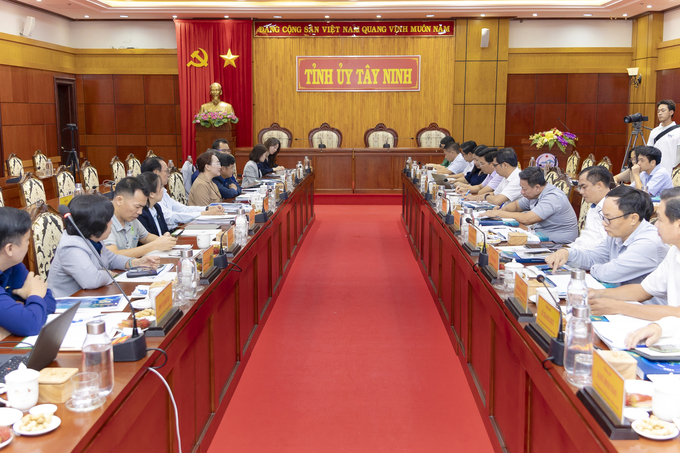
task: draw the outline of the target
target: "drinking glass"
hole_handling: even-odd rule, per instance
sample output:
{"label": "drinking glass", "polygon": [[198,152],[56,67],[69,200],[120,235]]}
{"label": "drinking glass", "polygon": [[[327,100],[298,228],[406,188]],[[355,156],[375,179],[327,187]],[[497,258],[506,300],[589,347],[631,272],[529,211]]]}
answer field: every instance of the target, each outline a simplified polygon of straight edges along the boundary
{"label": "drinking glass", "polygon": [[66,403],[66,408],[75,412],[89,412],[103,405],[105,399],[99,396],[99,374],[95,372],[85,372],[74,375],[71,379],[73,390],[71,397]]}

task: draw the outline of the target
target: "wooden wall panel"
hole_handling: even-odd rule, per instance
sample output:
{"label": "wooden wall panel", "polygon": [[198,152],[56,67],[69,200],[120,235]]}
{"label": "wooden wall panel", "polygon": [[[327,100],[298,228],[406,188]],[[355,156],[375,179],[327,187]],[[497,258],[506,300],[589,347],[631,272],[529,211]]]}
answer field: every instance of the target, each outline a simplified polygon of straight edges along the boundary
{"label": "wooden wall panel", "polygon": [[144,78],[140,75],[113,75],[114,93],[114,99],[117,104],[144,104]]}
{"label": "wooden wall panel", "polygon": [[630,46],[619,48],[514,48],[508,50],[508,74],[569,74],[608,73],[619,74],[632,64],[633,50]]}
{"label": "wooden wall panel", "polygon": [[[556,127],[561,130],[565,130],[565,126],[579,137],[577,148],[582,157],[592,152],[598,160],[606,156],[611,158],[615,167],[621,165],[627,142],[627,128],[622,118],[635,109],[628,104],[629,90],[628,78],[626,74],[509,74],[508,79],[508,100],[506,115],[505,144],[516,149],[518,156],[522,154],[521,139],[528,138],[531,134]],[[562,166],[567,162],[560,151],[554,153]]]}
{"label": "wooden wall panel", "polygon": [[[381,122],[396,130],[401,137],[414,137],[416,132],[430,123],[435,122],[451,131],[455,122],[462,120],[453,116],[453,93],[454,81],[452,64],[455,48],[455,38],[421,37],[402,37],[393,39],[379,38],[338,38],[329,39],[293,38],[270,39],[258,38],[253,39],[254,107],[254,131],[256,137],[259,130],[276,122],[290,130],[296,138],[306,138],[310,130],[325,122],[343,131],[343,147],[363,147],[363,132]],[[421,55],[421,92],[331,93],[297,93],[295,82],[295,55]],[[400,146],[415,146],[415,140],[399,139]],[[294,146],[308,146],[306,139]]]}

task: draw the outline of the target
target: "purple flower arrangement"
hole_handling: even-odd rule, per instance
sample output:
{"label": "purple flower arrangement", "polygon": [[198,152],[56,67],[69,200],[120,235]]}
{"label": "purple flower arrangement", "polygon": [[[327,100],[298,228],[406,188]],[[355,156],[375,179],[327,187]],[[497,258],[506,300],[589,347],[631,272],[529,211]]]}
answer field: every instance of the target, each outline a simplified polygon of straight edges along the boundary
{"label": "purple flower arrangement", "polygon": [[224,112],[206,112],[202,113],[199,113],[194,116],[193,123],[200,123],[204,127],[219,127],[225,124],[230,123],[236,124],[239,120],[233,113],[227,114]]}
{"label": "purple flower arrangement", "polygon": [[532,141],[532,145],[535,145],[539,149],[547,145],[550,151],[554,145],[557,145],[562,152],[566,154],[566,149],[569,145],[576,146],[576,142],[578,138],[576,135],[569,132],[563,132],[555,128],[551,129],[551,130],[535,134],[529,137]]}

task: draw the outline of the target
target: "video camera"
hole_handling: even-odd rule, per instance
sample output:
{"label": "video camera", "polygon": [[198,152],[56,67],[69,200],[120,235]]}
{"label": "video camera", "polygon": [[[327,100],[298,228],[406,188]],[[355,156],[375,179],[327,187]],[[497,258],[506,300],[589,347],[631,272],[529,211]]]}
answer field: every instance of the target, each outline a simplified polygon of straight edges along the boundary
{"label": "video camera", "polygon": [[644,116],[643,117],[641,113],[634,113],[636,114],[629,115],[625,117],[624,118],[624,123],[635,123],[647,121],[650,119],[648,117]]}

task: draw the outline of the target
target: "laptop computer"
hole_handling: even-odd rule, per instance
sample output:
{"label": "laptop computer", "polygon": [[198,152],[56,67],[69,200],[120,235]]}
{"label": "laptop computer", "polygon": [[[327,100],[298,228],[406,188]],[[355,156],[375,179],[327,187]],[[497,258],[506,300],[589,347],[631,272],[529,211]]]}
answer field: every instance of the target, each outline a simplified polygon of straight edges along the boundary
{"label": "laptop computer", "polygon": [[20,363],[24,363],[27,368],[33,369],[39,371],[47,366],[55,360],[64,339],[80,303],[80,301],[54,319],[43,326],[37,338],[34,346],[29,354],[0,354],[0,382],[4,382],[5,375],[12,371],[18,369]]}

